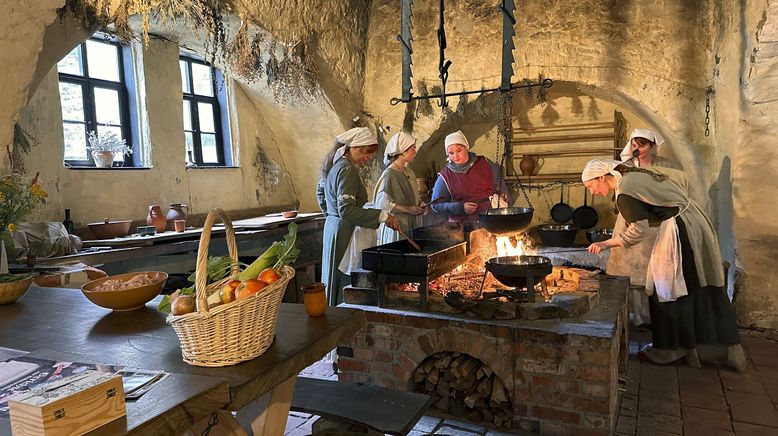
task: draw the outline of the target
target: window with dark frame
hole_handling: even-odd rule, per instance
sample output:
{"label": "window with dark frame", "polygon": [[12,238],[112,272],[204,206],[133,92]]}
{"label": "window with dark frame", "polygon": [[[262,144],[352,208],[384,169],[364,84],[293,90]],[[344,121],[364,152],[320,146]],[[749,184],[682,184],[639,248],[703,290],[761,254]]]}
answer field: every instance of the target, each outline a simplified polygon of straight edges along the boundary
{"label": "window with dark frame", "polygon": [[206,62],[189,56],[181,55],[179,61],[182,82],[184,131],[186,151],[185,161],[188,166],[226,166],[224,139],[222,133],[222,113],[219,100],[219,88],[217,84],[217,71]]}
{"label": "window with dark frame", "polygon": [[[80,44],[61,60],[57,63],[65,146],[64,161],[71,166],[80,167],[94,167],[95,163],[88,149],[88,132],[93,131],[99,133],[110,131],[126,141],[127,145],[137,153],[137,145],[133,143],[131,134],[128,95],[124,71],[123,47],[117,42],[97,37],[93,37]],[[132,156],[115,153],[113,166],[133,167]]]}

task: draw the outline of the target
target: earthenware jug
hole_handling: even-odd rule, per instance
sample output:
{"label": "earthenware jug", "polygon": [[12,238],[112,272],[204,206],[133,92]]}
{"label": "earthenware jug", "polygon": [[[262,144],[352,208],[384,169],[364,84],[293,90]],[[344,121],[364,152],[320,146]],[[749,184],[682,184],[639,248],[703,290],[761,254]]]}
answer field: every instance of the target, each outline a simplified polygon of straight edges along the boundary
{"label": "earthenware jug", "polygon": [[[167,228],[173,229],[174,225],[174,221],[179,220],[186,220],[186,214],[188,211],[188,206],[183,204],[177,203],[171,203],[168,211],[166,217],[167,224]],[[185,213],[183,209],[187,209]]]}
{"label": "earthenware jug", "polygon": [[159,205],[150,205],[148,215],[146,221],[147,225],[156,227],[157,233],[164,233],[166,226],[166,218],[163,214]]}
{"label": "earthenware jug", "polygon": [[519,165],[522,175],[526,176],[537,175],[540,168],[544,164],[544,159],[534,155],[525,155],[520,161]]}

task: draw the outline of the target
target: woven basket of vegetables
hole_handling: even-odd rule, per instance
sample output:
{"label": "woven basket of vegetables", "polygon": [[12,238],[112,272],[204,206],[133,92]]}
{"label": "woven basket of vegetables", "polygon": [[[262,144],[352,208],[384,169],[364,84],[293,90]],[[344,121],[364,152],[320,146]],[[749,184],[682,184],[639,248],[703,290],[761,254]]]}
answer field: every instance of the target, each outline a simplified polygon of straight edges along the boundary
{"label": "woven basket of vegetables", "polygon": [[[186,295],[179,290],[166,301],[171,302],[172,310],[167,319],[178,335],[184,361],[191,365],[211,367],[228,366],[252,359],[264,353],[273,342],[278,312],[287,285],[296,272],[293,268],[285,265],[300,252],[295,247],[296,226],[290,226],[290,233],[283,242],[276,242],[254,262],[245,268],[239,263],[234,230],[230,219],[222,209],[214,209],[207,215],[198,249],[193,295]],[[208,258],[211,229],[217,216],[221,219],[225,226],[229,258],[226,263],[218,258]],[[195,305],[190,310],[185,307],[191,304]],[[184,288],[191,293],[192,288]]]}

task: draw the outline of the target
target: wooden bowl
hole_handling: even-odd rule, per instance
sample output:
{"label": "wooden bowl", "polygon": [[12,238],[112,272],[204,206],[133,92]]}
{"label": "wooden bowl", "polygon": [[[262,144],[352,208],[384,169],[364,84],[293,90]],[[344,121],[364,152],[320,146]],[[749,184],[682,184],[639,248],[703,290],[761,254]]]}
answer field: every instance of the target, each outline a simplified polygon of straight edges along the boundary
{"label": "wooden bowl", "polygon": [[284,218],[293,218],[297,216],[298,215],[298,211],[294,210],[295,211],[285,211],[281,213]]}
{"label": "wooden bowl", "polygon": [[[146,303],[158,295],[161,291],[168,277],[168,273],[162,272],[149,271],[145,272],[132,272],[93,280],[82,285],[81,289],[84,296],[96,305],[116,311],[128,311],[144,307]],[[133,288],[113,291],[95,291],[94,289],[110,279],[127,281],[136,276],[143,274],[153,276],[154,282],[150,284]]]}
{"label": "wooden bowl", "polygon": [[0,283],[0,304],[7,304],[15,301],[24,295],[29,289],[34,279],[31,276],[26,278],[12,282]]}
{"label": "wooden bowl", "polygon": [[88,223],[88,226],[97,239],[112,239],[118,237],[122,237],[128,234],[132,220],[111,221],[105,220],[104,222],[96,223]]}

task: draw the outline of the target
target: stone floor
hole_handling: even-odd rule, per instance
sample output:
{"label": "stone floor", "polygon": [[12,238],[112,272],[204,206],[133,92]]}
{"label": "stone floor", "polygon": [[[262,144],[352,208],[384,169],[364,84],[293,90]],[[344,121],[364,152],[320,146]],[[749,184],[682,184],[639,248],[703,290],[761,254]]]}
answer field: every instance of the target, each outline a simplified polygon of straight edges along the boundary
{"label": "stone floor", "polygon": [[[695,436],[761,436],[778,435],[778,342],[767,339],[763,333],[743,330],[740,335],[749,360],[747,371],[736,373],[724,367],[706,366],[698,370],[681,364],[674,366],[660,366],[639,361],[634,355],[651,336],[645,329],[633,329],[631,333],[630,358],[616,435],[621,436],[659,436],[672,435]],[[418,436],[430,434],[458,436],[493,436],[524,433],[503,433],[469,422],[424,415],[409,436]],[[285,434],[292,436],[310,435],[319,417],[291,411]],[[323,360],[302,371],[301,375],[336,380],[331,361]]]}

